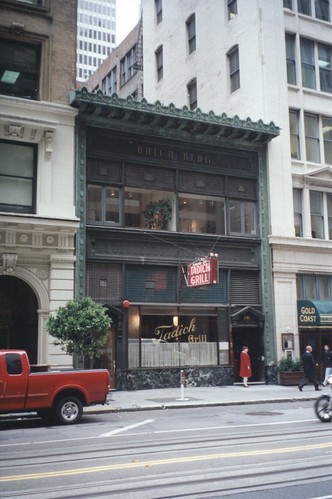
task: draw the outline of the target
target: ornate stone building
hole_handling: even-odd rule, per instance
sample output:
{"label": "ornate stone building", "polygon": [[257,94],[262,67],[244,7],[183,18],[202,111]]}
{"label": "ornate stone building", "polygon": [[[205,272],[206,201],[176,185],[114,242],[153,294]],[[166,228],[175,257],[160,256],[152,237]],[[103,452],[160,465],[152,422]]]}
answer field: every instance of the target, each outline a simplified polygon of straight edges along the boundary
{"label": "ornate stone building", "polygon": [[72,363],[52,342],[45,330],[45,323],[49,313],[73,298],[74,285],[75,239],[78,222],[75,212],[74,182],[75,110],[68,105],[68,92],[75,87],[76,43],[76,0],[61,2],[50,0],[21,1],[17,0],[2,0],[0,8],[0,348],[23,348],[27,350],[33,363],[46,363],[61,366]]}
{"label": "ornate stone building", "polygon": [[[163,106],[158,102],[154,105],[129,97],[125,100],[82,89],[71,94],[71,105],[79,110],[77,136],[77,208],[81,218],[77,247],[76,296],[88,295],[107,306],[113,319],[113,326],[101,361],[103,366],[116,370],[117,389],[132,389],[152,387],[179,386],[179,371],[186,367],[188,382],[201,385],[231,383],[238,374],[237,358],[242,346],[250,339],[253,368],[253,380],[263,380],[264,355],[274,356],[274,322],[273,318],[271,262],[268,242],[269,218],[267,187],[267,150],[269,142],[278,135],[279,129],[273,125],[215,114]],[[219,260],[219,278],[215,284],[189,287],[186,282],[188,264],[206,260],[211,254]]]}

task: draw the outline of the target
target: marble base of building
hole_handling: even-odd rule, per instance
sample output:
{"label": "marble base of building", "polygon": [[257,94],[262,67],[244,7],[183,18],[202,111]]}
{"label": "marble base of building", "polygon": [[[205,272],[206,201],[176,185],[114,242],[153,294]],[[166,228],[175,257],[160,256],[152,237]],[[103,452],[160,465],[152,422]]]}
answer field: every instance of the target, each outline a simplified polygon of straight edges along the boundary
{"label": "marble base of building", "polygon": [[[117,379],[116,383],[117,389],[123,391],[165,388],[176,388],[181,386],[181,368],[174,369],[138,369],[118,370],[116,375]],[[234,379],[233,368],[229,367],[220,367],[200,367],[183,369],[185,378],[185,386],[197,387],[220,386],[230,385],[234,383]]]}

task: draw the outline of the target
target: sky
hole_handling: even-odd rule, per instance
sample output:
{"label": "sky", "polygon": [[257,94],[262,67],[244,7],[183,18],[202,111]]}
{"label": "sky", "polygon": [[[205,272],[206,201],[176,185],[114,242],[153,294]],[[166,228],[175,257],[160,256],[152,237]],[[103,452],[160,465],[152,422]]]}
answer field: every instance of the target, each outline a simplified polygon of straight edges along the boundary
{"label": "sky", "polygon": [[116,4],[117,8],[117,19],[116,44],[119,45],[119,44],[138,22],[140,13],[140,0],[117,0]]}

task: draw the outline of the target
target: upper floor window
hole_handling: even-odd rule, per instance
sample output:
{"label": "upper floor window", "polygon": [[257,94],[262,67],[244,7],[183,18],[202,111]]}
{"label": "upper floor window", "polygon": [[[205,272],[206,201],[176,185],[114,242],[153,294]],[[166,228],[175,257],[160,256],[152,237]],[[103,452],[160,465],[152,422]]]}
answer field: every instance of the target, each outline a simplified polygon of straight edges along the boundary
{"label": "upper floor window", "polygon": [[[328,240],[332,240],[332,193],[310,189],[308,198],[302,195],[302,189],[293,189],[294,218],[295,234],[298,237],[309,237]],[[303,213],[310,213],[310,219],[307,218],[303,219]],[[309,206],[303,206],[303,202],[307,202]]]}
{"label": "upper floor window", "polygon": [[228,55],[229,65],[230,85],[230,89],[231,93],[235,91],[239,88],[240,88],[240,78],[239,55],[239,51],[238,46],[234,46],[229,52]]}
{"label": "upper floor window", "polygon": [[187,90],[189,102],[189,107],[192,111],[193,110],[197,107],[197,81],[198,80],[194,79],[187,85]]}
{"label": "upper floor window", "polygon": [[228,16],[228,18],[229,20],[236,16],[238,12],[237,4],[237,0],[227,0]]}
{"label": "upper floor window", "polygon": [[292,0],[283,0],[283,7],[288,9],[291,10],[292,10],[293,6],[292,5]]}
{"label": "upper floor window", "polygon": [[128,51],[124,58],[120,61],[121,81],[121,85],[124,85],[137,71],[135,64],[136,62],[137,57],[136,52],[136,44],[132,49]]}
{"label": "upper floor window", "polygon": [[332,47],[324,44],[318,43],[318,63],[319,73],[320,87],[321,91],[332,93]]}
{"label": "upper floor window", "polygon": [[291,156],[292,159],[300,159],[299,135],[298,112],[294,110],[290,110],[289,113],[290,138]]}
{"label": "upper floor window", "polygon": [[302,215],[302,190],[300,189],[295,188],[294,190],[293,188],[293,200],[294,216],[294,220],[295,236],[297,237],[301,237],[303,236]]}
{"label": "upper floor window", "polygon": [[163,77],[163,46],[161,45],[156,51],[155,53],[156,61],[157,79],[159,82]]}
{"label": "upper floor window", "polygon": [[297,298],[300,300],[332,300],[332,275],[323,275],[299,274],[296,281],[297,287]]}
{"label": "upper floor window", "polygon": [[36,160],[37,146],[24,143],[0,141],[0,211],[23,213],[34,213],[35,207],[35,200]]}
{"label": "upper floor window", "polygon": [[106,78],[106,93],[110,95],[116,92],[117,92],[117,69],[115,66],[108,74]]}
{"label": "upper floor window", "polygon": [[322,127],[323,137],[324,151],[324,155],[325,163],[332,165],[332,118],[322,117]]}
{"label": "upper floor window", "polygon": [[162,0],[155,0],[155,5],[156,19],[158,25],[162,20],[163,15],[162,6]]}
{"label": "upper floor window", "polygon": [[301,57],[302,79],[302,85],[305,87],[315,89],[316,87],[315,61],[314,42],[305,38],[301,38]]}
{"label": "upper floor window", "polygon": [[40,58],[40,45],[30,44],[9,40],[0,39],[0,94],[8,95],[21,98],[37,100],[39,96]]}
{"label": "upper floor window", "polygon": [[323,201],[323,193],[316,191],[310,191],[310,200],[311,222],[311,227],[312,237],[314,238],[325,239],[324,228],[324,224]]}
{"label": "upper floor window", "polygon": [[295,46],[295,35],[290,34],[286,34],[286,47],[287,69],[287,82],[290,84],[296,85],[296,69]]}
{"label": "upper floor window", "polygon": [[317,19],[320,19],[326,21],[330,21],[330,13],[329,8],[330,10],[329,0],[315,0],[315,15]]}
{"label": "upper floor window", "polygon": [[311,162],[320,163],[320,150],[319,127],[319,121],[317,115],[309,114],[305,113],[304,116],[305,140],[306,153],[306,157],[307,161]]}
{"label": "upper floor window", "polygon": [[187,27],[188,44],[189,54],[196,50],[196,27],[195,14],[192,14],[186,23]]}
{"label": "upper floor window", "polygon": [[311,13],[311,0],[298,0],[298,12],[302,14],[309,15],[310,17]]}

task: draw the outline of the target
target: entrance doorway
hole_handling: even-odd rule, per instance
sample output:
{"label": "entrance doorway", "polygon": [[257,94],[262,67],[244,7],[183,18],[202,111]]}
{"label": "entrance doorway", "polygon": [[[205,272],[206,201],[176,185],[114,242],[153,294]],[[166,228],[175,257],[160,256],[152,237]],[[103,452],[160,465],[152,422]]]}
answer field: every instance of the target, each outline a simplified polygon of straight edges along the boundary
{"label": "entrance doorway", "polygon": [[36,296],[30,286],[20,279],[12,276],[0,276],[0,349],[22,349],[27,351],[31,364],[37,364],[38,335],[38,316],[37,314],[38,304]]}
{"label": "entrance doorway", "polygon": [[332,351],[332,329],[320,329],[311,329],[308,331],[300,330],[300,351],[301,357],[305,351],[307,345],[312,346],[313,350],[313,355],[315,360],[318,364],[317,371],[317,377],[318,381],[322,381],[324,378],[324,369],[323,365],[320,361],[324,349],[324,345],[328,345]]}
{"label": "entrance doorway", "polygon": [[234,362],[234,379],[238,382],[242,380],[239,376],[240,360],[240,356],[243,346],[248,346],[249,350],[248,353],[251,360],[252,372],[252,376],[249,380],[249,382],[258,382],[264,380],[264,351],[262,330],[253,327],[245,328],[238,327],[233,329],[233,340]]}

